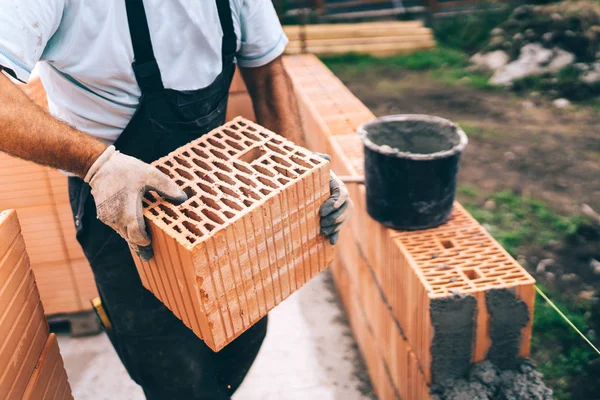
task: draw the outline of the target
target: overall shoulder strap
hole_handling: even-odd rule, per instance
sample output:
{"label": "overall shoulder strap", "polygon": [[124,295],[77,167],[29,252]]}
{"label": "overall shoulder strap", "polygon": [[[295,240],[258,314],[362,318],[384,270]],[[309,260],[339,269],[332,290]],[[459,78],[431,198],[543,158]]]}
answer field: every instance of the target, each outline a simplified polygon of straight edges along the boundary
{"label": "overall shoulder strap", "polygon": [[134,58],[133,67],[138,84],[143,94],[151,91],[163,89],[164,87],[161,74],[154,53],[143,0],[125,0],[130,34],[134,52]]}
{"label": "overall shoulder strap", "polygon": [[232,63],[233,63],[237,49],[237,40],[234,29],[232,13],[230,5],[230,0],[216,0],[219,17],[223,33],[222,44],[222,60],[223,68]]}

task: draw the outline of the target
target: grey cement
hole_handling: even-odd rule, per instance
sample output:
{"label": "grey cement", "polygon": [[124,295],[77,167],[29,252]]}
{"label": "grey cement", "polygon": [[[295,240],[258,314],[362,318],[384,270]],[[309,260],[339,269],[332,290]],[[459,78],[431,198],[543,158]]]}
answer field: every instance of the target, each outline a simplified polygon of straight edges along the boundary
{"label": "grey cement", "polygon": [[433,388],[433,400],[552,400],[552,391],[546,387],[542,380],[541,374],[536,371],[533,362],[528,359],[520,359],[515,370],[501,370],[497,368],[488,360],[474,365],[465,379],[451,379],[437,385]]}
{"label": "grey cement", "polygon": [[451,156],[462,151],[467,144],[468,140],[466,134],[455,124],[442,118],[424,115],[398,115],[378,118],[362,125],[358,128],[358,132],[366,146],[379,153],[396,157],[417,160],[431,160]]}
{"label": "grey cement", "polygon": [[432,381],[436,383],[466,376],[471,364],[473,338],[475,329],[476,299],[470,295],[456,295],[452,297],[432,300],[430,306],[431,321],[434,328],[434,335],[431,348],[432,360],[431,366],[432,372]]}
{"label": "grey cement", "polygon": [[[344,313],[336,303],[337,295],[332,291],[330,274],[327,270],[314,279],[271,312],[267,337],[254,365],[240,388],[234,396],[234,400],[370,400],[374,399],[368,375],[359,355]],[[61,334],[59,341],[75,400],[144,400],[143,392],[128,376],[105,335],[82,338],[72,338]]]}
{"label": "grey cement", "polygon": [[494,289],[486,292],[486,303],[490,319],[490,330],[491,346],[487,358],[500,369],[512,369],[516,367],[519,352],[521,335],[521,329],[526,326],[530,319],[530,313],[526,303],[517,298],[512,292],[506,289]]}

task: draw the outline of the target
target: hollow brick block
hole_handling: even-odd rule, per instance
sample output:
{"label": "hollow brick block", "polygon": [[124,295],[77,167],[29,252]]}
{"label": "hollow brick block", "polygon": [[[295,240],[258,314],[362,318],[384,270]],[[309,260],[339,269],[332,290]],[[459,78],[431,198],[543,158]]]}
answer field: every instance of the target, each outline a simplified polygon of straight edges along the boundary
{"label": "hollow brick block", "polygon": [[51,334],[45,344],[44,350],[39,359],[34,370],[22,399],[25,400],[68,400],[73,398],[61,355],[60,354],[58,343],[55,334]]}
{"label": "hollow brick block", "polygon": [[175,206],[150,193],[144,200],[144,214],[150,222],[155,256],[149,263],[136,258],[136,264],[144,285],[174,312],[179,318],[214,350],[218,351],[237,337],[331,263],[334,250],[319,232],[319,209],[329,196],[329,163],[287,140],[243,118],[236,119],[181,148],[154,163],[157,168],[171,177],[188,195],[189,199],[181,205]]}

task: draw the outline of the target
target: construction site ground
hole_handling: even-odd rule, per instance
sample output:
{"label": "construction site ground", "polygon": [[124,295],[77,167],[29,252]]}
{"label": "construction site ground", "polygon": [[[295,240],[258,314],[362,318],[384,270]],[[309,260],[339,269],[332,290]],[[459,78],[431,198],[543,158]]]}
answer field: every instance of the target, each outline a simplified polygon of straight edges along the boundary
{"label": "construction site ground", "polygon": [[[337,298],[329,270],[319,275],[269,314],[269,326],[267,336],[256,361],[243,384],[234,396],[234,400],[303,400],[308,399],[331,400],[373,400],[372,390],[349,327]],[[105,334],[82,338],[72,338],[66,335],[59,335],[59,342],[75,400],[112,400],[116,399],[143,400],[144,396],[140,388],[130,379]]]}

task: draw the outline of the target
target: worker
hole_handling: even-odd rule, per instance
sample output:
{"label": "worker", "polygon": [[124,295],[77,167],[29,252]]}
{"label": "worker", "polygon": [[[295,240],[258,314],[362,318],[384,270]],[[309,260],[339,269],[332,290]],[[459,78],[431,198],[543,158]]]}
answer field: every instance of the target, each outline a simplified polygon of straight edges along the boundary
{"label": "worker", "polygon": [[[251,97],[258,123],[300,145],[305,143],[293,90],[281,59],[287,40],[270,0],[111,0],[95,1],[73,0],[0,0],[0,65],[5,73],[26,83],[36,63],[48,97],[50,114],[35,106],[5,74],[0,74],[0,151],[70,173],[69,192],[78,239],[91,266],[112,329],[107,334],[131,377],[142,387],[148,400],[228,399],[240,385],[255,358],[266,334],[266,317],[218,353],[214,353],[141,284],[128,244],[145,259],[152,258],[151,243],[141,211],[144,191],[153,190],[174,203],[184,202],[186,194],[167,176],[148,164],[224,123],[229,89],[237,62]],[[320,208],[321,230],[333,245],[351,206],[345,186],[333,174],[330,182],[331,198]]]}

